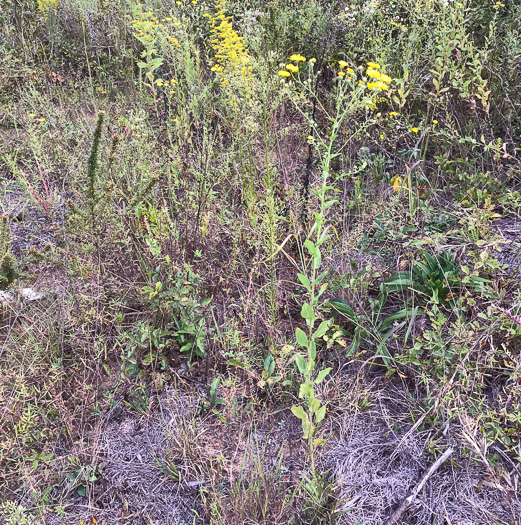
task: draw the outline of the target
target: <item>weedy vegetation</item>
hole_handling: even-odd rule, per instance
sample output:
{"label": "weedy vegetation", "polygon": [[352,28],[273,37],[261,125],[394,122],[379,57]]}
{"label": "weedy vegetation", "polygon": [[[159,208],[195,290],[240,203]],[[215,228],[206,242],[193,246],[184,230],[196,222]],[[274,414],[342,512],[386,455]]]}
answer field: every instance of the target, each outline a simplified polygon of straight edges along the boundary
{"label": "weedy vegetation", "polygon": [[[0,524],[154,524],[385,524],[412,493],[416,495],[400,515],[400,523],[520,524],[521,511],[521,162],[521,5],[513,0],[177,0],[0,0]],[[450,447],[452,453],[414,493],[419,480]]]}

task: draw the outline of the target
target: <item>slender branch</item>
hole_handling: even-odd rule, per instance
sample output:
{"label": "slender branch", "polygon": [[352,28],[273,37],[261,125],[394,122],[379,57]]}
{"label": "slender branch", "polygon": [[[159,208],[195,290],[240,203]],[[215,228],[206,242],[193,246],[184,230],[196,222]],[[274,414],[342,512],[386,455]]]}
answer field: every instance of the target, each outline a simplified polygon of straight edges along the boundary
{"label": "slender branch", "polygon": [[412,504],[428,480],[453,452],[453,448],[448,448],[435,462],[423,476],[419,482],[412,491],[410,495],[405,499],[392,515],[385,525],[395,525],[399,523],[408,507]]}

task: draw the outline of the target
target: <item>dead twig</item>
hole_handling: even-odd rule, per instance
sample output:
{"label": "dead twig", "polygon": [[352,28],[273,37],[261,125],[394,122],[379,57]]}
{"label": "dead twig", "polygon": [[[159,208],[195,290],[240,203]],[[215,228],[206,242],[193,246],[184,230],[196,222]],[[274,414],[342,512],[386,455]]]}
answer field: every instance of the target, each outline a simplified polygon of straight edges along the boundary
{"label": "dead twig", "polygon": [[401,504],[386,523],[386,525],[394,525],[400,522],[403,515],[409,506],[416,498],[428,480],[435,472],[453,452],[453,448],[448,448],[435,462],[422,477],[411,493]]}

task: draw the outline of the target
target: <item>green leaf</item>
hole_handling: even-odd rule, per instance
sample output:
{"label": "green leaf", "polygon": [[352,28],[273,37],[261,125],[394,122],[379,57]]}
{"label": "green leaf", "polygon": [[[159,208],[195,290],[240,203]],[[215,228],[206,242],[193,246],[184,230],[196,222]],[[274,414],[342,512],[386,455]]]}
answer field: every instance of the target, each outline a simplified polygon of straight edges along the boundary
{"label": "green leaf", "polygon": [[238,358],[233,358],[229,360],[224,363],[229,366],[233,366],[246,369],[247,367],[246,363],[240,359]]}
{"label": "green leaf", "polygon": [[330,372],[332,369],[331,367],[323,369],[319,372],[314,382],[316,384],[320,384]]}
{"label": "green leaf", "polygon": [[318,285],[327,274],[329,272],[325,271],[324,271],[314,280],[312,284],[314,285]]}
{"label": "green leaf", "polygon": [[307,375],[309,369],[309,365],[307,361],[299,354],[296,354],[295,359],[299,370],[303,375]]}
{"label": "green leaf", "polygon": [[315,245],[312,241],[308,239],[308,240],[305,241],[304,245],[308,250],[308,251],[312,257],[316,257],[317,253],[317,249]]}
{"label": "green leaf", "polygon": [[298,344],[302,346],[303,347],[307,348],[308,344],[308,339],[305,333],[300,328],[296,328],[296,337]]}
{"label": "green leaf", "polygon": [[325,291],[327,289],[328,285],[329,284],[326,283],[322,284],[317,294],[316,295],[317,300]]}
{"label": "green leaf", "polygon": [[391,323],[397,320],[401,320],[409,317],[418,315],[422,315],[426,312],[423,310],[418,311],[417,310],[415,314],[415,309],[403,309],[398,312],[388,317],[379,325],[378,329],[381,330]]}
{"label": "green leaf", "polygon": [[326,414],[326,405],[324,405],[317,411],[316,416],[316,422],[317,424],[321,422],[324,418]]}
{"label": "green leaf", "polygon": [[302,399],[306,397],[310,397],[314,394],[313,389],[311,385],[306,383],[302,383],[300,386],[299,393],[299,399],[300,397]]}
{"label": "green leaf", "polygon": [[302,307],[301,314],[304,319],[309,319],[307,320],[314,318],[314,313],[312,308],[308,303],[304,303]]}
{"label": "green leaf", "polygon": [[153,71],[162,65],[163,61],[164,60],[160,57],[157,57],[150,61],[149,62],[149,66],[151,71]]}
{"label": "green leaf", "polygon": [[393,291],[398,291],[405,290],[415,285],[415,281],[409,278],[396,278],[398,279],[389,280],[384,283],[390,292]]}
{"label": "green leaf", "polygon": [[312,339],[309,347],[310,357],[312,361],[311,370],[315,369],[314,368],[314,362],[316,358],[316,344],[314,340]]}
{"label": "green leaf", "polygon": [[299,273],[298,272],[297,276],[300,281],[305,288],[309,291],[311,290],[311,284],[309,279],[306,275]]}
{"label": "green leaf", "polygon": [[391,361],[391,357],[389,353],[385,344],[386,343],[381,343],[377,345],[377,350],[375,355],[378,356],[382,357],[382,359],[385,365],[389,366],[389,365]]}
{"label": "green leaf", "polygon": [[347,316],[353,320],[357,320],[357,316],[351,306],[344,300],[340,298],[333,298],[329,302],[338,312]]}
{"label": "green leaf", "polygon": [[298,418],[302,420],[306,420],[309,418],[308,417],[304,410],[302,406],[293,406],[291,409],[292,413]]}
{"label": "green leaf", "polygon": [[330,323],[329,321],[323,321],[319,326],[313,335],[314,338],[319,338],[323,336],[327,331],[329,327]]}
{"label": "green leaf", "polygon": [[338,200],[337,199],[333,199],[324,203],[324,210],[328,209],[329,207],[338,202]]}
{"label": "green leaf", "polygon": [[314,266],[316,269],[320,268],[322,262],[322,258],[320,249],[318,247],[316,251],[315,262]]}

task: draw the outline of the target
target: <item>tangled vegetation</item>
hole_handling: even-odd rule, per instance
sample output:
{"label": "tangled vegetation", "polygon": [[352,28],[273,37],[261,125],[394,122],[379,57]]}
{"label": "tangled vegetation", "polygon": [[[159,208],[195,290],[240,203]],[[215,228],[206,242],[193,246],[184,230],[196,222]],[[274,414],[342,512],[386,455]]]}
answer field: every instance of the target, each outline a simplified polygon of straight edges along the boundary
{"label": "tangled vegetation", "polygon": [[521,162],[521,5],[512,0],[333,0],[149,0],[0,0],[0,524],[36,523],[315,524],[445,523],[518,524],[521,513]]}

